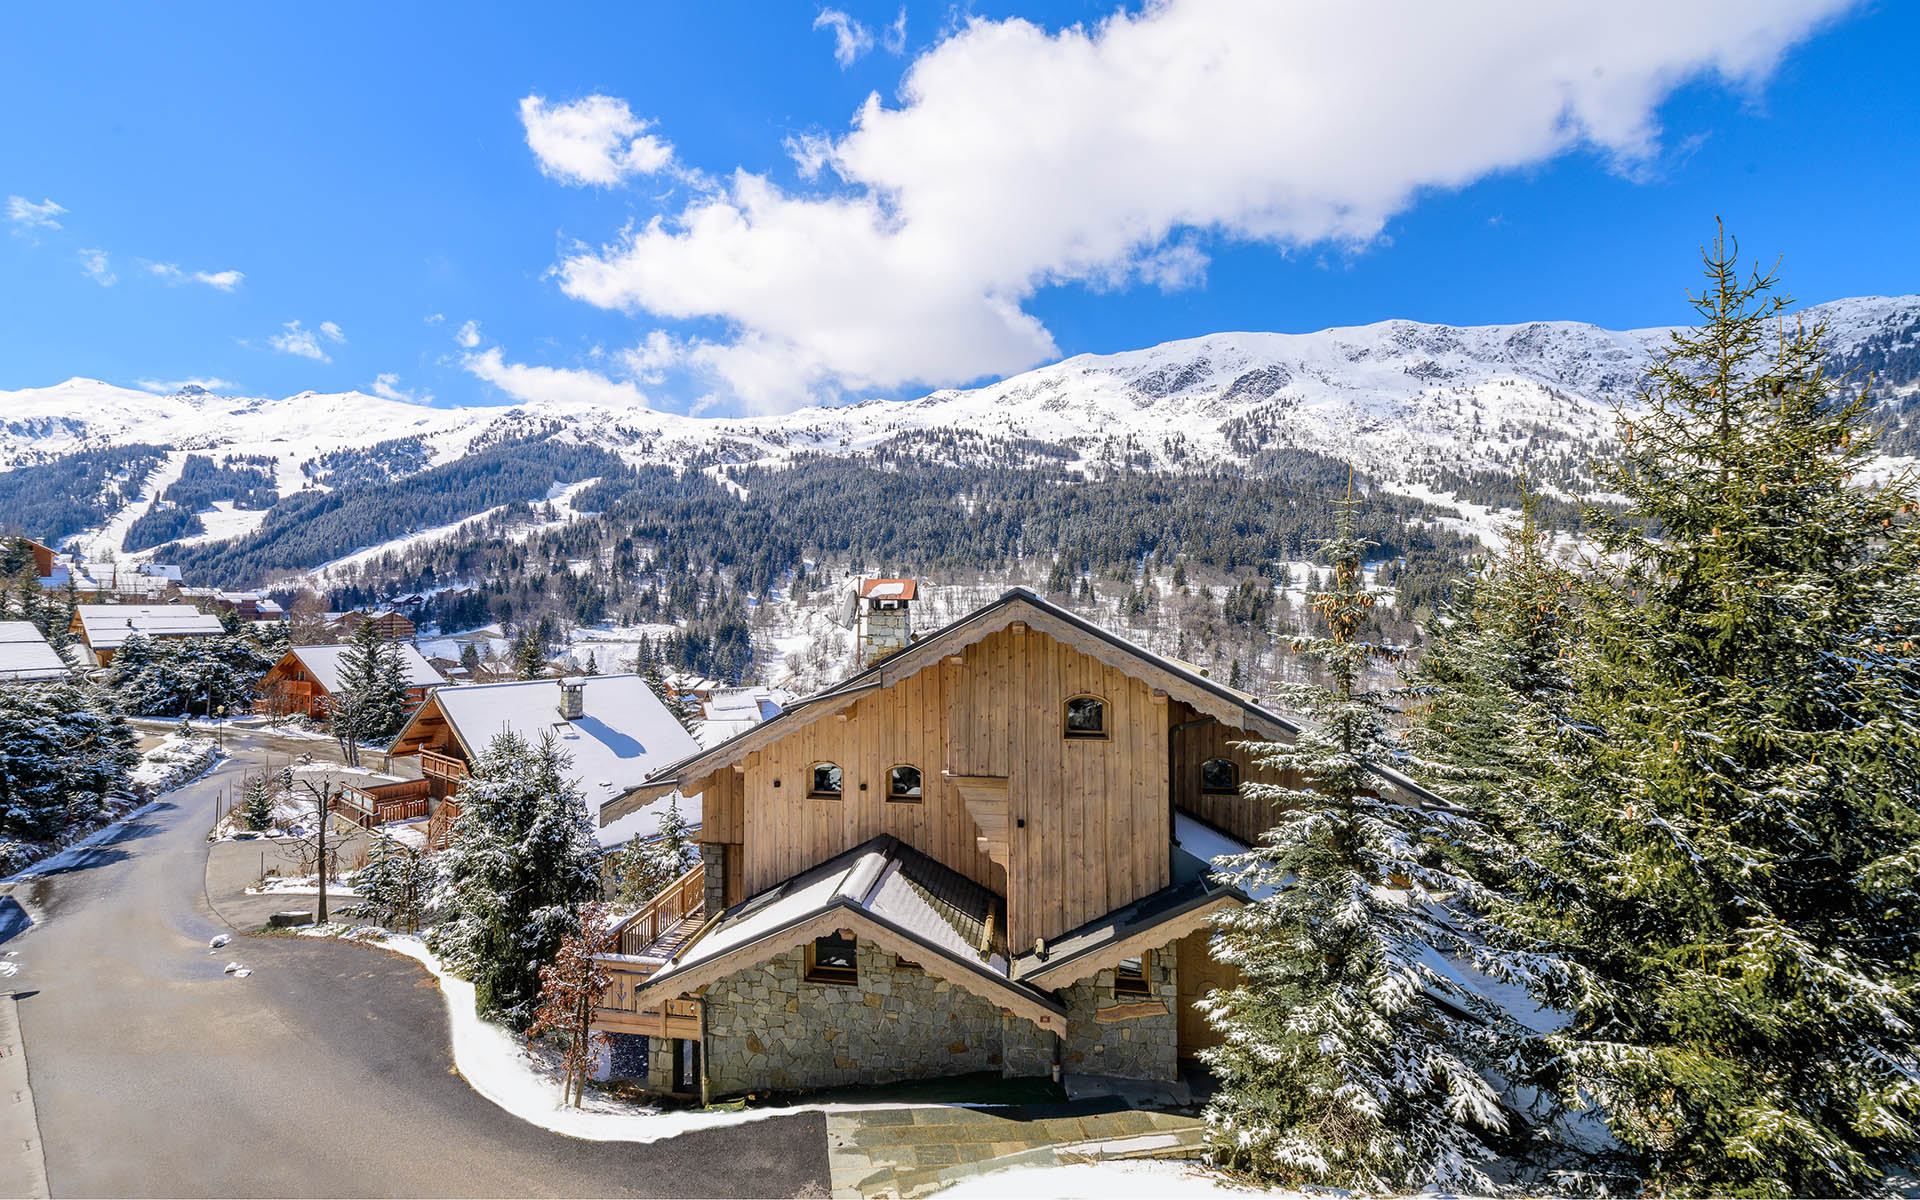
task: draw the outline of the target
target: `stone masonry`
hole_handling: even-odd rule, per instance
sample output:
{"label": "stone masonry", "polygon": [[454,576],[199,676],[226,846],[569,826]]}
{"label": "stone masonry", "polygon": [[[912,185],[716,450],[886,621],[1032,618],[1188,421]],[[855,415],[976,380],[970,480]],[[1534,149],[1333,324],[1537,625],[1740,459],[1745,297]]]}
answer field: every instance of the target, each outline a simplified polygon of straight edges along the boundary
{"label": "stone masonry", "polygon": [[881,1083],[998,1070],[1006,1076],[1043,1076],[1051,1072],[1057,1053],[1065,1072],[1158,1080],[1177,1079],[1177,980],[1172,949],[1155,953],[1149,996],[1115,996],[1111,969],[1059,991],[1069,1007],[1066,1042],[964,989],[934,977],[861,938],[857,943],[858,985],[839,985],[806,981],[804,948],[797,948],[720,980],[706,992],[708,1077],[713,1095]]}
{"label": "stone masonry", "polygon": [[718,844],[700,843],[700,849],[704,871],[704,903],[706,912],[710,917],[725,910],[725,880],[726,846]]}

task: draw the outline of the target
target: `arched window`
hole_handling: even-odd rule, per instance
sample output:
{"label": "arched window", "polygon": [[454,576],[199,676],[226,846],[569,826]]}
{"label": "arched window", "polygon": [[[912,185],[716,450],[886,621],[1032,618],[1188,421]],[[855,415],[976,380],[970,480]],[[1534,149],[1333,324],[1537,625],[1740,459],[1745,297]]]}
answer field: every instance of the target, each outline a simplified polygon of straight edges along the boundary
{"label": "arched window", "polygon": [[1205,761],[1201,767],[1201,789],[1202,793],[1225,794],[1237,794],[1239,787],[1239,768],[1237,764],[1225,758],[1213,758]]}
{"label": "arched window", "polygon": [[1102,739],[1108,736],[1106,717],[1107,706],[1102,698],[1090,695],[1083,695],[1068,699],[1065,704],[1064,717],[1064,736],[1071,739]]}
{"label": "arched window", "polygon": [[843,792],[843,780],[842,769],[836,764],[829,762],[821,762],[813,765],[810,778],[809,795],[815,797],[840,798]]}
{"label": "arched window", "polygon": [[923,786],[922,773],[918,767],[908,764],[892,766],[889,772],[887,800],[893,802],[917,803],[923,799]]}

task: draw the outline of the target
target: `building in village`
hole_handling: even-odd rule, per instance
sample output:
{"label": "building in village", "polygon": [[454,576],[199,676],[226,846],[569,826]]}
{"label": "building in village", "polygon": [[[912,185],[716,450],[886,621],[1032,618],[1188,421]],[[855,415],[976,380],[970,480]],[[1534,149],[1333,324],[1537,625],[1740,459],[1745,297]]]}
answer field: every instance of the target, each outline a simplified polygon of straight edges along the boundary
{"label": "building in village", "polygon": [[415,623],[403,614],[390,609],[367,612],[358,610],[340,613],[327,613],[324,618],[327,628],[332,635],[342,639],[350,639],[362,623],[371,622],[383,638],[392,641],[411,641],[417,634]]}
{"label": "building in village", "polygon": [[696,739],[703,746],[716,745],[778,715],[783,708],[771,689],[763,686],[715,687],[701,706],[701,714],[694,731]]}
{"label": "building in village", "polygon": [[71,666],[30,621],[0,621],[0,685],[17,683],[56,682],[71,677]]}
{"label": "building in village", "polygon": [[137,635],[156,640],[224,636],[226,631],[219,617],[202,612],[191,604],[81,604],[76,607],[68,632],[77,638],[87,665],[106,666],[128,640]]}
{"label": "building in village", "polygon": [[[397,774],[414,768],[427,787],[387,785],[393,796],[421,794],[430,817],[429,844],[442,845],[446,828],[458,813],[458,795],[473,762],[499,733],[510,731],[535,744],[550,733],[570,759],[572,774],[593,813],[644,781],[652,771],[698,751],[698,745],[637,674],[616,674],[438,688],[429,694],[388,748],[390,763]],[[624,824],[597,831],[603,846],[657,831],[661,809],[632,815]],[[681,809],[688,822],[700,821],[698,801],[691,801]],[[374,787],[365,799],[377,817],[382,794]]]}
{"label": "building in village", "polygon": [[283,623],[288,620],[288,614],[280,604],[263,591],[237,592],[208,587],[181,587],[179,592],[182,599],[222,613],[232,613],[241,621],[252,624]]}
{"label": "building in village", "polygon": [[[262,678],[256,689],[263,709],[275,716],[302,714],[317,719],[327,717],[330,697],[343,686],[344,660],[353,648],[349,645],[293,646]],[[396,645],[409,704],[419,705],[432,689],[445,685],[449,681],[413,647],[404,643]]]}
{"label": "building in village", "polygon": [[[624,923],[605,962],[614,975],[593,1020],[615,1042],[616,1062],[642,1062],[651,1087],[723,1094],[995,1071],[1011,1076],[1083,1075],[1176,1081],[1179,1063],[1214,1040],[1195,1003],[1234,975],[1208,956],[1208,927],[1218,912],[1247,898],[1210,880],[1209,860],[1248,845],[1270,824],[1265,806],[1240,795],[1241,781],[1261,774],[1242,742],[1293,738],[1297,726],[1244,695],[1103,630],[1025,590],[1017,590],[927,636],[860,650],[868,668],[736,736],[662,769],[599,811],[607,823],[674,791],[703,796],[702,865]],[[1422,794],[1397,776],[1382,785]]]}

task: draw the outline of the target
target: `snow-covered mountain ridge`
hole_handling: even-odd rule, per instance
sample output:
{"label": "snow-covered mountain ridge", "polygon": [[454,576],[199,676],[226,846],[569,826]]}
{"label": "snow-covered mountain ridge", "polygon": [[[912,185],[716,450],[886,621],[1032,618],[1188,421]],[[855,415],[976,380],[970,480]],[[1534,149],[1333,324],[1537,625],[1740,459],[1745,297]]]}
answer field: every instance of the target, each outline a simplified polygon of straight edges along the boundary
{"label": "snow-covered mountain ridge", "polygon": [[[1569,321],[1459,328],[1397,320],[1305,334],[1220,333],[1123,353],[1077,356],[987,386],[937,391],[919,399],[809,408],[774,416],[707,418],[579,403],[535,403],[509,407],[429,408],[355,392],[267,398],[221,396],[195,387],[165,397],[79,377],[51,387],[0,392],[0,471],[84,449],[149,443],[169,451],[176,466],[186,452],[272,456],[283,495],[325,478],[306,466],[320,456],[396,439],[419,439],[418,466],[451,463],[478,447],[518,437],[553,437],[601,447],[635,463],[782,462],[801,452],[848,453],[898,443],[944,459],[1008,453],[1008,443],[1041,442],[1080,458],[1176,469],[1248,462],[1274,450],[1299,449],[1344,458],[1389,486],[1423,484],[1440,472],[1506,471],[1582,464],[1611,438],[1615,403],[1626,403],[1669,330],[1612,331]],[[1828,321],[1836,363],[1910,361],[1920,350],[1920,296],[1845,299],[1807,309],[1807,319]],[[1920,372],[1910,369],[1890,382],[1910,387]]]}

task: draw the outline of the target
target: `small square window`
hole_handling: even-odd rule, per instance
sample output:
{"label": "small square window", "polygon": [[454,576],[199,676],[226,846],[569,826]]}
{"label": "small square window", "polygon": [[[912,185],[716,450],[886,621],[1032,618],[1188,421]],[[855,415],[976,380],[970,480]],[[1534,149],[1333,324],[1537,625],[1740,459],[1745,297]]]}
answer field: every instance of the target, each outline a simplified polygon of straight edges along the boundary
{"label": "small square window", "polygon": [[1151,952],[1143,952],[1140,956],[1124,959],[1115,968],[1114,990],[1116,995],[1149,995],[1151,991],[1148,973],[1151,968]]}
{"label": "small square window", "polygon": [[839,798],[843,792],[843,779],[841,767],[832,763],[818,763],[812,767],[809,796]]}
{"label": "small square window", "polygon": [[810,982],[844,985],[858,984],[857,944],[855,939],[837,933],[815,939],[807,948],[805,979]]}
{"label": "small square window", "polygon": [[1083,696],[1070,699],[1066,702],[1065,719],[1065,736],[1069,738],[1103,738],[1107,736],[1104,701],[1096,697]]}
{"label": "small square window", "polygon": [[919,802],[923,797],[923,783],[921,771],[916,767],[909,765],[900,765],[892,767],[889,773],[888,800],[900,802]]}

